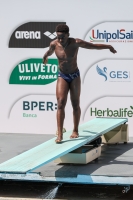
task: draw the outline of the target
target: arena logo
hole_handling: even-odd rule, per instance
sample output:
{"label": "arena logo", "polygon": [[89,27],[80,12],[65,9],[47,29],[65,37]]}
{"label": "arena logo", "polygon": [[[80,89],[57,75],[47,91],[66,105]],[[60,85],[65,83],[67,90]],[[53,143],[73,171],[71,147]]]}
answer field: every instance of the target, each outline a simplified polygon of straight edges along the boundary
{"label": "arena logo", "polygon": [[48,31],[47,30],[44,34],[51,39],[55,39],[57,37],[56,32],[52,33],[51,33]]}
{"label": "arena logo", "polygon": [[62,24],[67,24],[64,22],[28,22],[18,27],[12,34],[9,41],[9,48],[43,48],[48,47],[51,41],[56,38],[56,36],[55,29],[57,25]]}
{"label": "arena logo", "polygon": [[16,31],[15,34],[15,38],[18,39],[41,39],[41,32],[37,31],[36,32],[32,31]]}
{"label": "arena logo", "polygon": [[104,81],[115,82],[130,82],[130,72],[125,70],[124,71],[122,70],[118,70],[120,71],[114,70],[108,71],[107,67],[103,67],[103,69],[101,68],[97,65],[96,68],[97,73],[101,76],[103,76],[104,80]]}
{"label": "arena logo", "polygon": [[58,74],[58,60],[55,58],[49,58],[47,63],[45,66],[42,62],[42,59],[40,58],[34,58],[26,60],[25,60],[20,63],[16,66],[14,68],[10,76],[9,83],[10,84],[15,84],[32,85],[44,85],[49,84],[57,80]]}
{"label": "arena logo", "polygon": [[130,108],[120,108],[117,110],[113,110],[109,108],[106,108],[105,110],[94,108],[91,107],[90,110],[90,116],[101,117],[133,117],[133,106],[130,106]]}
{"label": "arena logo", "polygon": [[113,39],[114,40],[116,40],[117,39],[122,41],[126,39],[126,40],[133,39],[133,31],[131,30],[130,32],[126,32],[126,30],[124,29],[116,30],[116,32],[111,33],[106,31],[105,29],[104,32],[100,32],[100,30],[99,29],[95,30],[93,28],[92,33],[92,35],[90,37],[90,42],[108,42]]}

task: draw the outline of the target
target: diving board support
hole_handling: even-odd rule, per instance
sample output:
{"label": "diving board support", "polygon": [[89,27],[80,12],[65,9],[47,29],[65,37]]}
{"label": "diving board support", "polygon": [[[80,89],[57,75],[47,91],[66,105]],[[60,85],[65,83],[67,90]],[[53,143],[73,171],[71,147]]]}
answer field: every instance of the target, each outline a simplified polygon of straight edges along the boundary
{"label": "diving board support", "polygon": [[54,162],[57,163],[65,163],[82,164],[86,164],[94,160],[98,159],[99,156],[100,158],[101,152],[101,145],[100,145],[97,147],[95,147],[91,145],[83,145],[83,146],[65,155],[61,157],[56,159]]}
{"label": "diving board support", "polygon": [[108,132],[103,135],[102,136],[102,143],[107,144],[113,144],[123,142],[123,143],[127,143],[129,140],[129,128],[128,124],[123,124],[119,126],[112,130]]}
{"label": "diving board support", "polygon": [[129,131],[128,124],[124,124],[126,123],[123,124],[108,132],[101,136],[102,140],[100,144],[96,146],[94,142],[90,143],[94,145],[95,146],[90,145],[90,148],[87,149],[87,146],[85,145],[61,157],[58,158],[53,162],[58,163],[65,163],[82,164],[86,164],[94,160],[99,159],[97,158],[101,156],[101,143],[108,144],[114,144],[122,142],[127,143],[129,140]]}

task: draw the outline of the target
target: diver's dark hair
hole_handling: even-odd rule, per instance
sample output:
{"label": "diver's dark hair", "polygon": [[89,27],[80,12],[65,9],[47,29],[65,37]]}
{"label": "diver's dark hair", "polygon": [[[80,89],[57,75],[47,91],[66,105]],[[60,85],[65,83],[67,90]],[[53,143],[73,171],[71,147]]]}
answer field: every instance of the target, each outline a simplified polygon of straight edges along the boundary
{"label": "diver's dark hair", "polygon": [[69,27],[67,25],[63,24],[59,24],[56,28],[56,32],[60,32],[69,33]]}

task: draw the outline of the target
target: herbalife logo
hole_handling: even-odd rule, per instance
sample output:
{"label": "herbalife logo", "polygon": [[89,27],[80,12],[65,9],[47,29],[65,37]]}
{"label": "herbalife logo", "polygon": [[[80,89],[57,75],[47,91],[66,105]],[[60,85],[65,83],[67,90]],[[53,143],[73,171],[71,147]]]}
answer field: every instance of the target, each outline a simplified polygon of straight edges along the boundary
{"label": "herbalife logo", "polygon": [[106,110],[101,110],[96,108],[92,108],[91,106],[90,111],[90,115],[92,116],[105,117],[103,116],[108,117],[133,117],[133,106],[130,106],[130,108],[120,108],[117,110],[112,110],[108,108],[104,109]]}
{"label": "herbalife logo", "polygon": [[133,33],[132,29],[130,32],[128,32],[124,29],[116,30],[116,32],[107,32],[106,30],[102,31],[98,30],[100,29],[95,30],[93,29],[91,33],[93,34],[90,37],[90,41],[93,42],[110,42],[112,40],[119,40],[120,43],[120,41],[123,42],[123,40],[133,40]]}
{"label": "herbalife logo", "polygon": [[53,34],[48,31],[47,31],[43,34],[45,35],[51,39],[57,38],[56,37],[56,32],[53,33]]}
{"label": "herbalife logo", "polygon": [[51,41],[52,40],[56,38],[56,36],[55,29],[57,25],[62,24],[67,24],[64,22],[28,22],[18,27],[12,34],[10,38],[9,44],[9,48],[43,48],[48,47]]}
{"label": "herbalife logo", "polygon": [[104,81],[115,82],[122,82],[127,81],[125,82],[130,82],[130,72],[125,70],[124,71],[122,70],[116,71],[118,70],[113,70],[109,71],[107,68],[107,67],[100,68],[97,64],[96,69],[97,73],[104,78]]}

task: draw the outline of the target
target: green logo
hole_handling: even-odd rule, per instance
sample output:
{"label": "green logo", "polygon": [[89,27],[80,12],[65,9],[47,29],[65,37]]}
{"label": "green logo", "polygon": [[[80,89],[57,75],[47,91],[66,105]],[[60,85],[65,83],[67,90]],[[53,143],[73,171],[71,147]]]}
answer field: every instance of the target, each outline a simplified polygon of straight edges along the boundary
{"label": "green logo", "polygon": [[57,80],[58,74],[58,61],[55,57],[55,59],[48,59],[48,61],[46,65],[45,66],[42,62],[42,58],[34,58],[26,60],[25,60],[18,64],[13,70],[10,76],[9,83],[10,84],[14,84],[31,85],[44,85],[49,84]]}
{"label": "green logo", "polygon": [[130,106],[130,109],[126,108],[120,108],[117,110],[112,110],[108,108],[105,109],[107,110],[101,110],[96,108],[92,109],[94,108],[90,108],[90,115],[93,116],[93,115],[97,117],[105,117],[103,116],[110,117],[133,117],[133,106]]}

